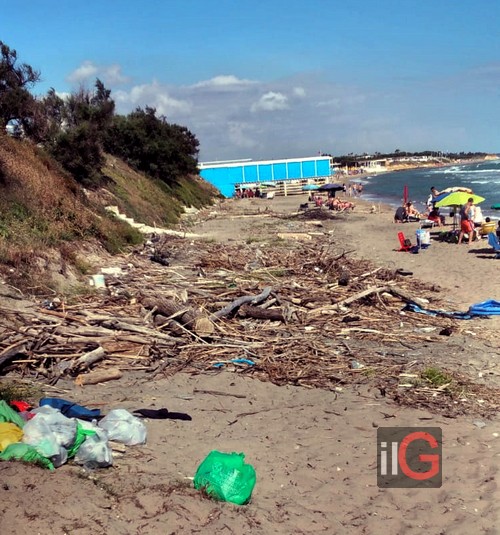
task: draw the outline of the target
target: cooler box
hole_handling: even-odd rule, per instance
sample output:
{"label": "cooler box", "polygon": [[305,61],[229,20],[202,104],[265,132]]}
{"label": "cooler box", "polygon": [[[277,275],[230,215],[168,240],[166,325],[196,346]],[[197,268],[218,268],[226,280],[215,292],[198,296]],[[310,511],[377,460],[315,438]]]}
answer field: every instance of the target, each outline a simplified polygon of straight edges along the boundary
{"label": "cooler box", "polygon": [[422,229],[418,229],[416,232],[416,238],[417,246],[424,248],[425,248],[429,247],[430,243],[430,233],[428,230]]}

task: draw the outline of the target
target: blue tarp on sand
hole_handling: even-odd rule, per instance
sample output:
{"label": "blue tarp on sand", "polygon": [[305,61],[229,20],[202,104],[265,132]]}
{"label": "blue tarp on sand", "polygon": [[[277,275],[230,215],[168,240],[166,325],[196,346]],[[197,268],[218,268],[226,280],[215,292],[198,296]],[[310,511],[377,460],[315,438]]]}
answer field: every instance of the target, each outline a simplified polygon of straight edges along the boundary
{"label": "blue tarp on sand", "polygon": [[470,306],[468,312],[449,312],[442,310],[431,310],[422,308],[415,303],[407,303],[403,309],[404,310],[434,316],[446,317],[456,319],[471,319],[474,317],[481,316],[500,315],[500,301],[492,300],[488,300],[483,302],[476,304]]}
{"label": "blue tarp on sand", "polygon": [[469,313],[473,315],[479,315],[483,316],[492,315],[500,315],[500,301],[492,300],[487,300],[477,304],[472,305],[469,309]]}

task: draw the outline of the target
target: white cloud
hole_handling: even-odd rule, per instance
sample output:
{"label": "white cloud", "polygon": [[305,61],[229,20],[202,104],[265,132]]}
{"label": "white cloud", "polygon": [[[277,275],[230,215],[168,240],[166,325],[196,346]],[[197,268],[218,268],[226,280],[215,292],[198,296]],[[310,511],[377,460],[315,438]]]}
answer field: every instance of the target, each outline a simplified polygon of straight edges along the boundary
{"label": "white cloud", "polygon": [[263,95],[262,95],[260,99],[251,106],[251,112],[264,111],[269,111],[284,110],[289,108],[288,101],[288,97],[282,93],[270,91]]}
{"label": "white cloud", "polygon": [[228,126],[228,134],[230,142],[234,144],[235,146],[247,149],[256,147],[258,143],[247,134],[247,131],[251,128],[248,124],[244,123],[235,122],[231,122]]}
{"label": "white cloud", "polygon": [[324,101],[316,102],[315,106],[318,107],[331,107],[338,108],[340,107],[341,99],[337,97]]}
{"label": "white cloud", "polygon": [[306,90],[302,87],[295,87],[294,86],[293,91],[294,96],[301,98],[305,97],[306,95]]}
{"label": "white cloud", "polygon": [[94,64],[92,61],[85,61],[67,77],[68,81],[74,84],[93,84],[96,78],[100,79],[107,85],[117,85],[125,83],[129,81],[129,78],[123,75],[121,71],[121,66],[117,64],[107,66]]}
{"label": "white cloud", "polygon": [[60,92],[56,91],[56,95],[63,100],[68,100],[71,95],[71,93],[69,92]]}
{"label": "white cloud", "polygon": [[244,79],[240,79],[233,75],[220,75],[210,79],[199,82],[191,86],[193,88],[221,89],[230,90],[240,89],[250,85],[256,84],[256,82],[250,80]]}
{"label": "white cloud", "polygon": [[167,117],[173,115],[190,113],[192,109],[192,104],[186,100],[177,99],[171,96],[166,88],[154,80],[151,84],[145,84],[132,87],[129,91],[125,91],[121,90],[114,93],[115,101],[120,108],[126,110],[125,114],[137,107],[151,107],[156,108],[158,115],[163,115]]}
{"label": "white cloud", "polygon": [[102,69],[102,73],[101,75],[104,82],[111,85],[127,83],[130,79],[122,74],[121,66],[116,64],[103,68]]}
{"label": "white cloud", "polygon": [[331,107],[339,109],[340,108],[347,108],[359,106],[363,104],[366,100],[367,96],[362,94],[354,95],[348,95],[336,96],[324,101],[320,101],[315,104],[316,107]]}
{"label": "white cloud", "polygon": [[96,77],[98,72],[98,68],[95,64],[90,61],[86,61],[68,76],[68,80],[72,83],[82,83],[88,81],[88,79],[92,77]]}
{"label": "white cloud", "polygon": [[[70,75],[73,82],[89,81],[98,76],[111,90],[119,113],[128,114],[136,108],[153,107],[169,121],[186,126],[200,141],[200,160],[247,158],[261,159],[310,156],[317,154],[318,148],[333,154],[394,150],[395,145],[410,150],[423,150],[436,145],[443,150],[466,150],[465,136],[461,137],[460,128],[470,123],[471,109],[477,101],[469,99],[460,109],[461,96],[456,89],[458,84],[466,97],[466,84],[481,84],[481,94],[489,97],[490,109],[496,109],[498,86],[493,83],[499,64],[482,65],[472,77],[470,71],[462,76],[462,84],[450,83],[451,77],[430,78],[409,86],[406,81],[394,81],[385,91],[368,83],[361,85],[349,84],[320,73],[299,73],[293,77],[260,81],[241,78],[232,74],[224,74],[190,85],[168,85],[155,80],[128,86],[120,86],[126,79],[118,65],[104,67],[87,60]],[[480,126],[472,125],[473,133],[485,137],[483,120]],[[440,122],[445,115],[452,125],[445,131]],[[486,132],[493,140],[496,136],[493,123]],[[108,86],[104,74],[114,81]],[[485,86],[493,88],[490,92],[486,93]],[[485,146],[476,150],[492,150]]]}

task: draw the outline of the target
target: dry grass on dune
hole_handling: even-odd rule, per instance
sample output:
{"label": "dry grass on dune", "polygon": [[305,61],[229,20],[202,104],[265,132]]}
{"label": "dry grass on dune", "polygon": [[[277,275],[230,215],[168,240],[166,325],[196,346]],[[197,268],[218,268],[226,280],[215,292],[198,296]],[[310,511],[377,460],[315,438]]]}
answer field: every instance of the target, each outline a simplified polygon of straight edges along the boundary
{"label": "dry grass on dune", "polygon": [[0,246],[1,270],[10,281],[21,286],[31,284],[38,279],[44,279],[42,285],[50,285],[50,274],[44,273],[50,264],[56,262],[49,269],[63,272],[66,264],[73,261],[73,251],[79,250],[77,243],[83,239],[98,239],[108,244],[110,249],[119,250],[120,246],[128,241],[127,233],[132,232],[124,224],[110,219],[103,210],[92,206],[86,199],[81,188],[47,155],[40,149],[26,141],[17,141],[3,135],[0,139]]}
{"label": "dry grass on dune", "polygon": [[10,216],[12,220],[20,222],[31,218],[31,223],[36,223],[36,219],[43,220],[56,226],[62,232],[64,228],[76,232],[80,232],[89,227],[95,219],[95,215],[83,203],[84,199],[78,186],[72,179],[66,176],[53,160],[28,143],[21,143],[4,137],[0,144],[0,170],[2,179],[0,187],[3,191],[1,199],[2,207],[2,215],[4,219]]}

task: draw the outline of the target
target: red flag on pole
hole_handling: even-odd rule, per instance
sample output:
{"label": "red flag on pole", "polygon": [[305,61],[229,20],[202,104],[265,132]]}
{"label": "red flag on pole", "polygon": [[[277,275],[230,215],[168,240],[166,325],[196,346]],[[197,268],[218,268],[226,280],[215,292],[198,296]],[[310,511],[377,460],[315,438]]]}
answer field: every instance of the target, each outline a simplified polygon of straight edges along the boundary
{"label": "red flag on pole", "polygon": [[409,201],[408,186],[406,185],[404,186],[403,195],[403,201],[405,204]]}

